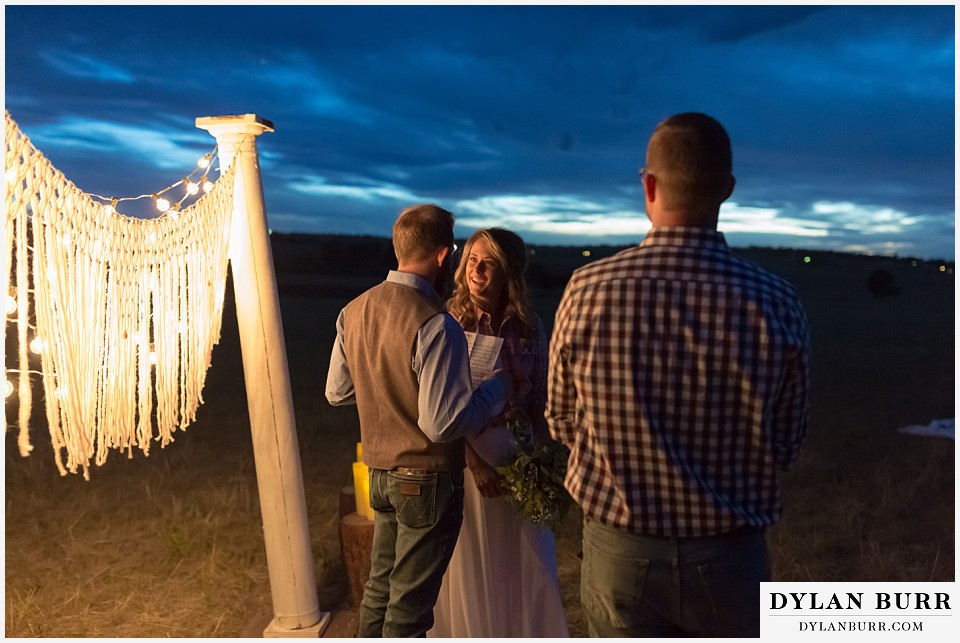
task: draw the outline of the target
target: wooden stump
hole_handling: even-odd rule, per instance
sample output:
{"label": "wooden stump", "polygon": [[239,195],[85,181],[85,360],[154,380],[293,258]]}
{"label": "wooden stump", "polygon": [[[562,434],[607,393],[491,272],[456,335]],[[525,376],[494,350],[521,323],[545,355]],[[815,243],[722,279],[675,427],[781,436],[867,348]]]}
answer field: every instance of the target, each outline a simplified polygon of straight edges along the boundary
{"label": "wooden stump", "polygon": [[339,518],[342,518],[348,514],[356,512],[356,499],[354,486],[352,484],[341,487],[339,497]]}
{"label": "wooden stump", "polygon": [[363,595],[364,586],[369,576],[371,564],[371,555],[374,527],[374,522],[354,511],[345,515],[340,519],[339,528],[341,548],[348,587],[347,601],[349,606],[354,609],[358,609]]}

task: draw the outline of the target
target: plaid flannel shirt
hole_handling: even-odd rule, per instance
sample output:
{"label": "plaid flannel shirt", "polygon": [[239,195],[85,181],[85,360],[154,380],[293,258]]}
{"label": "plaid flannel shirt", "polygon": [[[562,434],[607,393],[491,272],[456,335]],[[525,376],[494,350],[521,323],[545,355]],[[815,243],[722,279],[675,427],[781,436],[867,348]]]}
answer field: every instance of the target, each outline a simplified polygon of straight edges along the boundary
{"label": "plaid flannel shirt", "polygon": [[806,317],[792,285],[731,253],[721,232],[707,228],[653,228],[640,245],[575,270],[560,301],[550,345],[547,416],[553,436],[572,448],[565,484],[586,515],[608,525],[643,534],[680,537],[716,535],[745,525],[763,527],[778,521],[782,509],[776,473],[791,466],[807,433],[810,347]]}

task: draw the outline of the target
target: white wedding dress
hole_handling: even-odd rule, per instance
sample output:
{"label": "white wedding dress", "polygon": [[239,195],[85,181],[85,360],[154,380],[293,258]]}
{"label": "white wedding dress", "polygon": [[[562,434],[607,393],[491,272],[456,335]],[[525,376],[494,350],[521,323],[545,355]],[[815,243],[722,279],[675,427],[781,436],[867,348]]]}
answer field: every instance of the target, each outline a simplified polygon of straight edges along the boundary
{"label": "white wedding dress", "polygon": [[[503,497],[483,498],[478,490],[472,474],[466,469],[464,486],[464,514],[462,528],[434,610],[435,622],[427,637],[503,637],[520,638],[569,636],[566,617],[560,597],[554,535],[547,526],[539,527],[520,517],[516,509]],[[495,466],[501,466],[509,461],[511,444],[506,426],[489,428],[470,442],[479,455]]]}

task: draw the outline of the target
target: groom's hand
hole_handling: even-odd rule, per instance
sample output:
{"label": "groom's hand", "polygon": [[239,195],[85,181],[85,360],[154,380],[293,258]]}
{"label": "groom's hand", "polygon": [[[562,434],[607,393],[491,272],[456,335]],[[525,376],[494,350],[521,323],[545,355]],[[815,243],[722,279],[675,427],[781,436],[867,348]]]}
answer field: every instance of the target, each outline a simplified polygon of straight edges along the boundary
{"label": "groom's hand", "polygon": [[466,463],[474,478],[477,487],[482,497],[489,498],[496,497],[502,495],[502,491],[500,487],[500,480],[502,476],[490,465],[485,461],[467,444],[466,453]]}

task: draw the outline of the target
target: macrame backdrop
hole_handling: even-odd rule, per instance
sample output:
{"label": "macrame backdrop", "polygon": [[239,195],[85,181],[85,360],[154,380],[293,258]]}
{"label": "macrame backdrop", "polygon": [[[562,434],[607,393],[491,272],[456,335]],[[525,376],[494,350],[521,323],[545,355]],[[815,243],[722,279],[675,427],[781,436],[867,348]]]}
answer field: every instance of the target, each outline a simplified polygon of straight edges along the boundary
{"label": "macrame backdrop", "polygon": [[[5,116],[5,158],[6,180],[2,276],[17,305],[16,312],[7,314],[4,336],[13,324],[16,353],[16,367],[5,368],[8,381],[14,381],[19,409],[19,452],[26,457],[31,449],[29,426],[32,404],[31,373],[41,377],[47,423],[60,475],[80,469],[88,480],[90,459],[102,466],[110,449],[125,450],[131,458],[134,445],[147,456],[152,440],[165,446],[195,418],[213,347],[220,337],[234,188],[232,163],[209,192],[176,215],[145,219],[123,216],[97,202],[66,179],[28,140],[7,112]],[[29,345],[39,339],[40,357],[27,352]]]}

